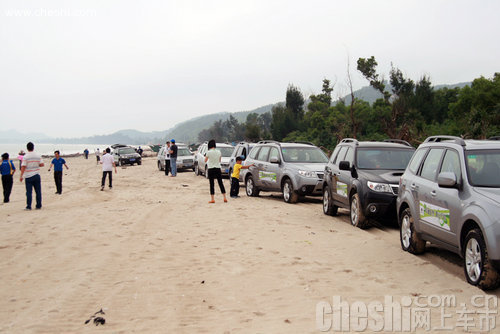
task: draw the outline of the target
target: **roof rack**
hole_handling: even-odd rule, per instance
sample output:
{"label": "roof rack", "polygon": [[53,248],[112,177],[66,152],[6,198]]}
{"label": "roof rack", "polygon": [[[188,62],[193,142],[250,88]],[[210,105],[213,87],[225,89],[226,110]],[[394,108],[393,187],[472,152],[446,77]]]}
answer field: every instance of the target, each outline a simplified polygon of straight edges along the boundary
{"label": "roof rack", "polygon": [[293,142],[288,142],[291,143],[304,144],[312,146],[315,146],[315,144],[311,142],[305,141],[291,141]]}
{"label": "roof rack", "polygon": [[256,144],[265,144],[272,143],[280,145],[280,142],[272,140],[264,140],[260,141]]}
{"label": "roof rack", "polygon": [[357,146],[359,143],[357,139],[349,138],[345,138],[343,139],[342,139],[340,143],[355,143]]}
{"label": "roof rack", "polygon": [[384,139],[383,142],[397,143],[400,144],[411,147],[411,144],[408,142],[404,140],[398,139]]}
{"label": "roof rack", "polygon": [[455,136],[437,135],[439,136],[432,136],[427,138],[424,142],[425,143],[430,142],[434,142],[451,141],[462,146],[466,146],[466,144],[463,138],[462,138]]}
{"label": "roof rack", "polygon": [[500,136],[493,136],[489,138],[487,139],[489,140],[500,140]]}

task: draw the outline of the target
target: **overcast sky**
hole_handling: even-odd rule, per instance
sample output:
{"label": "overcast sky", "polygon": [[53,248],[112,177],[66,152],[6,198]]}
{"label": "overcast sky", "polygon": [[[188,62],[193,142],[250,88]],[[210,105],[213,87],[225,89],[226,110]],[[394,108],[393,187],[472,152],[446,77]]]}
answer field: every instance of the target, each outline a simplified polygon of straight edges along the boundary
{"label": "overcast sky", "polygon": [[387,76],[391,62],[415,81],[427,74],[434,84],[455,83],[469,81],[482,75],[489,78],[500,69],[500,1],[389,0],[259,1],[220,0],[144,1],[127,0],[43,1],[1,0],[0,8],[0,130],[16,129],[22,132],[39,132],[58,137],[75,137],[111,133],[118,130],[131,128],[143,131],[165,130],[180,122],[196,116],[224,111],[243,111],[284,100],[287,86],[292,84],[300,88],[305,96],[320,92],[323,78],[336,82],[334,97],[346,94],[346,70],[349,59],[355,90],[368,84],[356,70],[356,59],[374,55],[379,64],[379,71]]}

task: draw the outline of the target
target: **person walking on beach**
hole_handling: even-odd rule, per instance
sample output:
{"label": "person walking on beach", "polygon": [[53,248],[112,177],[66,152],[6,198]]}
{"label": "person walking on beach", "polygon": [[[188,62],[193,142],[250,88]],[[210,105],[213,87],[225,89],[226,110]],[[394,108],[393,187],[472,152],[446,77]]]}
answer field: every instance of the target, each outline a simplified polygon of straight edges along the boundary
{"label": "person walking on beach", "polygon": [[65,169],[69,169],[64,159],[60,157],[60,153],[57,149],[54,153],[55,157],[52,161],[50,166],[48,170],[50,172],[53,165],[54,169],[54,178],[56,186],[56,194],[62,194],[62,185],[63,165],[67,168]]}
{"label": "person walking on beach", "polygon": [[246,166],[242,166],[242,160],[243,160],[241,156],[237,156],[239,157],[236,157],[236,162],[233,168],[234,168],[233,172],[231,175],[231,180],[230,197],[233,198],[238,198],[239,196],[239,189],[240,187],[239,182],[240,170],[243,169],[247,169],[255,165],[253,164]]}
{"label": "person walking on beach", "polygon": [[9,154],[5,152],[2,156],[2,162],[0,166],[0,170],[2,178],[3,193],[4,197],[3,202],[8,203],[10,199],[10,196],[13,184],[13,176],[16,170],[16,169],[12,161],[13,160],[9,160]]}
{"label": "person walking on beach", "polygon": [[100,159],[101,153],[99,148],[98,147],[95,151],[96,161],[98,162],[95,164],[99,164],[100,163]]}
{"label": "person walking on beach", "polygon": [[89,151],[87,148],[84,150],[84,153],[85,159],[88,159]]}
{"label": "person walking on beach", "polygon": [[215,193],[214,180],[217,179],[219,187],[224,199],[224,202],[228,202],[227,201],[224,185],[222,181],[221,166],[221,152],[218,150],[216,150],[216,143],[213,139],[208,142],[208,150],[205,157],[205,161],[207,164],[211,199],[208,203],[215,203],[214,196]]}
{"label": "person walking on beach", "polygon": [[169,151],[170,155],[171,173],[172,178],[177,176],[177,165],[176,167],[177,155],[178,149],[176,144],[175,143],[175,139],[173,139],[172,138],[171,143],[172,144]]}
{"label": "person walking on beach", "polygon": [[166,147],[164,151],[165,167],[165,174],[167,177],[169,173],[171,168],[170,163],[170,143],[171,145],[170,141],[167,141],[166,143]]}
{"label": "person walking on beach", "polygon": [[40,155],[34,152],[34,145],[31,141],[27,145],[28,153],[24,156],[21,169],[20,182],[24,181],[23,180],[23,175],[25,178],[25,185],[26,189],[27,205],[25,210],[31,210],[32,198],[32,192],[34,187],[36,195],[36,209],[42,209],[42,193],[41,188],[40,167],[45,166]]}
{"label": "person walking on beach", "polygon": [[101,191],[105,190],[104,189],[107,174],[109,177],[109,187],[111,190],[112,186],[112,172],[114,167],[115,174],[117,173],[117,169],[114,160],[113,156],[110,153],[111,151],[109,147],[105,149],[105,154],[103,155],[101,163],[103,172],[101,186]]}

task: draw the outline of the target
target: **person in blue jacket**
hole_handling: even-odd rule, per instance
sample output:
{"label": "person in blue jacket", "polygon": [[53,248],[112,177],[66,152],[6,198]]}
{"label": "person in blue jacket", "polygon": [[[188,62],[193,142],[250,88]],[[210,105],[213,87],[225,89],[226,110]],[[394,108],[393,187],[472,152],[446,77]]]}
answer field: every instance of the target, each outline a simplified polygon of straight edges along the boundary
{"label": "person in blue jacket", "polygon": [[54,169],[54,178],[56,186],[56,194],[62,194],[62,181],[63,165],[68,169],[69,169],[64,159],[60,157],[60,153],[57,149],[54,153],[55,157],[52,161],[48,171],[50,172],[53,165]]}
{"label": "person in blue jacket", "polygon": [[2,162],[0,168],[2,178],[2,182],[4,198],[3,202],[8,203],[10,199],[10,196],[13,184],[13,176],[16,170],[16,169],[12,161],[13,160],[9,160],[9,154],[5,152],[2,156]]}

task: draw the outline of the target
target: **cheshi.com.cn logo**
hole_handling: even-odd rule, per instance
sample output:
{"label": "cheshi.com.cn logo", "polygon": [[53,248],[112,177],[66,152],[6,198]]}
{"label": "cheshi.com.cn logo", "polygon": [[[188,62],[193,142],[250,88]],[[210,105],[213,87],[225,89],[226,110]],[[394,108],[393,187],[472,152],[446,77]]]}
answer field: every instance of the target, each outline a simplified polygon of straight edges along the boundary
{"label": "cheshi.com.cn logo", "polygon": [[498,314],[498,297],[493,295],[474,295],[465,303],[458,303],[455,295],[404,296],[397,300],[392,296],[386,295],[383,302],[378,300],[367,302],[357,301],[349,303],[340,296],[333,296],[332,303],[323,301],[316,304],[316,330],[323,332],[347,332],[351,331],[390,332],[437,331],[453,331],[458,330],[487,332],[496,328],[496,318]]}

